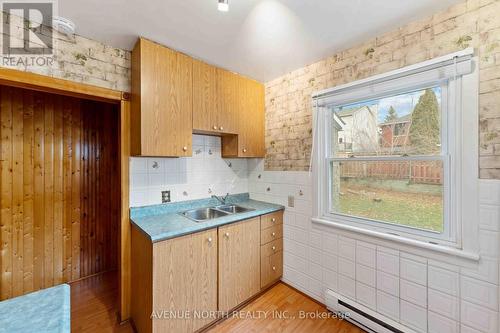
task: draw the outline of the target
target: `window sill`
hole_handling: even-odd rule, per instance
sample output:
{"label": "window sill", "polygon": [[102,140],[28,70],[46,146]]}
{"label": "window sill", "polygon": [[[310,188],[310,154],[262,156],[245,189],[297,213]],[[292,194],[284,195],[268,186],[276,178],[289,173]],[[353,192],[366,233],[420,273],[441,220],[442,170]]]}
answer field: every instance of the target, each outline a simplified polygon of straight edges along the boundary
{"label": "window sill", "polygon": [[469,260],[475,261],[479,261],[480,257],[478,253],[470,252],[455,248],[438,245],[404,237],[371,230],[331,221],[319,218],[312,218],[312,222],[321,225],[369,236],[375,237],[380,239],[387,240],[415,247],[440,253],[458,257]]}

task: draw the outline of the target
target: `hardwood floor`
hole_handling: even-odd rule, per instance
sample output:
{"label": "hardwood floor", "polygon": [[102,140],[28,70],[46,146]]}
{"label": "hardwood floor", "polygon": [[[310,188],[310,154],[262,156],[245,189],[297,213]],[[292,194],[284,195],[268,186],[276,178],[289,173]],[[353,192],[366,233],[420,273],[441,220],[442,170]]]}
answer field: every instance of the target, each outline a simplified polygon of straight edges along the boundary
{"label": "hardwood floor", "polygon": [[71,332],[104,332],[134,332],[130,324],[119,325],[118,320],[119,298],[118,272],[112,271],[71,283]]}
{"label": "hardwood floor", "polygon": [[[239,310],[240,318],[230,318],[208,329],[209,333],[242,332],[310,332],[349,333],[360,333],[365,332],[347,322],[333,318],[299,318],[300,311],[311,314],[328,314],[324,307],[285,284],[279,283],[262,295]],[[119,303],[118,293],[119,289],[117,272],[110,272],[88,278],[71,284],[71,332],[134,332],[130,324],[119,325],[117,318]],[[278,314],[281,314],[287,318],[278,318]],[[253,318],[248,318],[249,314],[254,314]]]}
{"label": "hardwood floor", "polygon": [[[230,318],[209,329],[208,332],[212,333],[239,332],[313,332],[318,333],[322,332],[337,333],[363,333],[364,331],[346,321],[333,318],[318,318],[317,316],[327,315],[329,314],[323,306],[286,285],[282,283],[278,284],[240,310],[238,315],[243,318]],[[309,318],[301,318],[301,313],[305,313],[310,314]],[[316,319],[310,316],[315,313]],[[280,314],[287,318],[279,318]]]}

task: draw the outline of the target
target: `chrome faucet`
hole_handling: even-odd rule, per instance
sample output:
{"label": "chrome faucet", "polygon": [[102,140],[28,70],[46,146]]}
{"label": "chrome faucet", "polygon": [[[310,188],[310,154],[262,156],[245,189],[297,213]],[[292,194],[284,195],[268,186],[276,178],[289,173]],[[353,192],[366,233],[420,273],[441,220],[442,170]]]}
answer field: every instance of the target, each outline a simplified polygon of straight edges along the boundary
{"label": "chrome faucet", "polygon": [[229,195],[229,193],[227,193],[224,197],[220,196],[221,197],[214,195],[211,196],[211,197],[216,199],[217,200],[222,204],[225,205],[226,203],[226,201]]}

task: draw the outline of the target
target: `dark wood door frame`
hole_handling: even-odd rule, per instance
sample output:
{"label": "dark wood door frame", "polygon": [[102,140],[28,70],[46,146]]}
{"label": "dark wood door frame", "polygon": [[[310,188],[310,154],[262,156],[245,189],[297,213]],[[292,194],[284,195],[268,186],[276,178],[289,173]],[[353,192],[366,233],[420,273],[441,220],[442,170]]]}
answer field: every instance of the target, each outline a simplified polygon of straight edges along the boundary
{"label": "dark wood door frame", "polygon": [[111,103],[117,105],[120,113],[119,118],[120,134],[119,143],[121,207],[120,212],[120,239],[118,252],[120,253],[119,259],[120,303],[120,321],[125,321],[129,318],[130,312],[130,232],[129,209],[129,168],[130,146],[130,107],[129,94],[124,92],[46,76],[7,68],[0,68],[0,84],[10,86],[74,97]]}

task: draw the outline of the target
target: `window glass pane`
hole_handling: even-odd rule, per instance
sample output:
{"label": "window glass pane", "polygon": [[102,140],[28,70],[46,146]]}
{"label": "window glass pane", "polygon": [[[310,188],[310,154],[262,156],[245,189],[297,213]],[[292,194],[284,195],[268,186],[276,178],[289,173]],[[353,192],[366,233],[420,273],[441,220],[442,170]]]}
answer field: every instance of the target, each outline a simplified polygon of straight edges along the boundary
{"label": "window glass pane", "polygon": [[331,207],[333,212],[358,217],[438,232],[443,232],[443,165],[441,161],[343,161],[341,162],[331,162]]}
{"label": "window glass pane", "polygon": [[357,156],[424,155],[439,155],[441,151],[440,115],[441,111],[441,88],[438,86],[377,99],[364,101],[354,104],[345,105],[333,108],[332,127],[332,152],[336,157]]}

